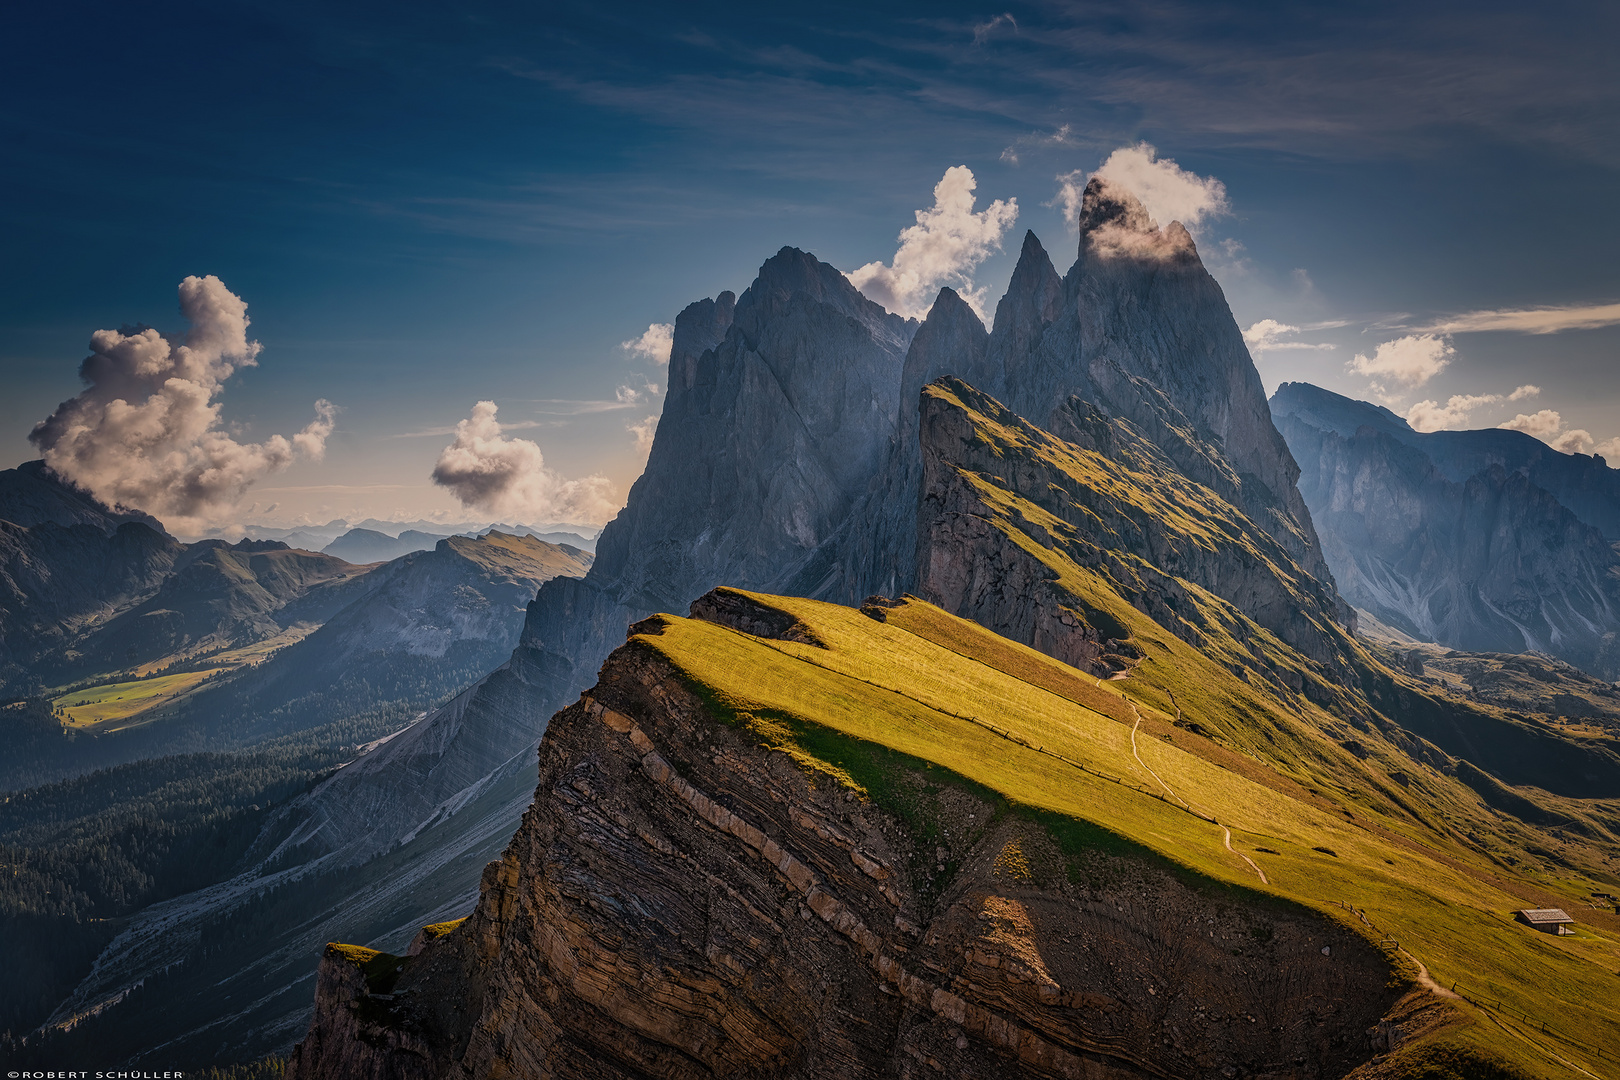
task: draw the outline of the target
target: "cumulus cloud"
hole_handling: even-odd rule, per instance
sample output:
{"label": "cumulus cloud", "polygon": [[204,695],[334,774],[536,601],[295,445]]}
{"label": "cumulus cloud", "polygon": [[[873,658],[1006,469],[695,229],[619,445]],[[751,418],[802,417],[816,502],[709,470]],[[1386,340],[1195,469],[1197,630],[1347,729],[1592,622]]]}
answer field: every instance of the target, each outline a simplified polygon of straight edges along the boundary
{"label": "cumulus cloud", "polygon": [[1518,387],[1507,396],[1506,400],[1510,402],[1515,402],[1539,395],[1541,391],[1540,387],[1529,384],[1525,384]]}
{"label": "cumulus cloud", "polygon": [[180,309],[190,327],[182,340],[172,341],[148,326],[96,331],[79,372],[87,387],[34,427],[29,437],[51,470],[112,505],[141,509],[187,531],[200,529],[232,509],[253,483],[301,458],[320,460],[334,423],[336,408],[324,399],[315,403],[316,418],[289,439],[277,434],[259,443],[239,443],[220,428],[220,403],[215,400],[233,373],[256,364],[262,346],[248,339],[247,304],[212,276],[186,278],[179,286]]}
{"label": "cumulus cloud", "polygon": [[[1158,158],[1156,148],[1145,141],[1133,146],[1115,149],[1094,174],[1132,192],[1143,205],[1154,222],[1164,226],[1176,220],[1195,234],[1207,219],[1231,213],[1224,183],[1213,177],[1203,177],[1182,168],[1171,158]],[[1060,190],[1060,199],[1067,205]]]}
{"label": "cumulus cloud", "polygon": [[1430,334],[1404,336],[1378,345],[1372,357],[1357,354],[1346,366],[1348,371],[1381,380],[1388,379],[1412,387],[1422,386],[1446,367],[1455,351],[1445,338]]}
{"label": "cumulus cloud", "polygon": [[1410,426],[1416,431],[1427,432],[1445,429],[1456,429],[1464,427],[1471,413],[1481,407],[1500,403],[1505,399],[1500,395],[1452,395],[1443,406],[1432,400],[1420,401],[1409,409],[1405,418]]}
{"label": "cumulus cloud", "polygon": [[441,452],[431,475],[434,482],[450,490],[463,505],[499,518],[526,521],[559,521],[600,526],[613,517],[619,505],[610,482],[601,475],[569,480],[546,468],[540,447],[530,440],[504,438],[493,401],[477,401],[470,416],[457,424],[454,441]]}
{"label": "cumulus cloud", "polygon": [[1561,414],[1555,410],[1544,409],[1532,414],[1518,414],[1513,419],[1497,425],[1501,428],[1522,431],[1546,442],[1555,449],[1565,453],[1599,453],[1606,458],[1620,454],[1620,438],[1613,438],[1598,444],[1588,430],[1576,428],[1565,428]]}
{"label": "cumulus cloud", "polygon": [[949,168],[934,189],[934,206],[915,213],[917,223],[899,233],[900,245],[890,266],[874,261],[847,275],[856,288],[872,300],[903,316],[923,317],[943,284],[953,286],[983,318],[986,289],[973,287],[972,272],[993,251],[1001,249],[1003,236],[1016,220],[1018,213],[1016,199],[994,201],[982,211],[974,212],[976,181],[971,170],[963,165]]}
{"label": "cumulus cloud", "polygon": [[1500,428],[1522,431],[1544,441],[1550,440],[1558,435],[1563,426],[1561,414],[1556,410],[1544,409],[1532,414],[1519,414],[1512,419],[1496,426]]}
{"label": "cumulus cloud", "polygon": [[1438,321],[1421,329],[1434,333],[1448,334],[1469,332],[1502,331],[1536,334],[1548,334],[1577,329],[1592,329],[1620,324],[1620,302],[1611,304],[1550,306],[1522,309],[1498,309],[1469,312]]}
{"label": "cumulus cloud", "polygon": [[1593,438],[1589,432],[1583,429],[1568,429],[1560,433],[1548,441],[1553,448],[1565,453],[1590,453],[1594,442]]}
{"label": "cumulus cloud", "polygon": [[1251,353],[1288,350],[1331,350],[1336,347],[1328,342],[1319,344],[1282,340],[1285,336],[1299,333],[1302,328],[1271,319],[1261,319],[1242,332]]}
{"label": "cumulus cloud", "polygon": [[672,350],[674,325],[665,323],[655,323],[649,325],[645,332],[637,338],[621,343],[621,348],[633,354],[661,365],[668,364]]}

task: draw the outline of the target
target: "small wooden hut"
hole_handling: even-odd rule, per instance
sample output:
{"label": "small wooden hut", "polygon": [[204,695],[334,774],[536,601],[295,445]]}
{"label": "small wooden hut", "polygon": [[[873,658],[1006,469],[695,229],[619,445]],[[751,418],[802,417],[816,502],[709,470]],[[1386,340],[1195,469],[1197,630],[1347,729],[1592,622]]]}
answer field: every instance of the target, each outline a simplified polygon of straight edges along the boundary
{"label": "small wooden hut", "polygon": [[1524,909],[1515,912],[1515,919],[1542,932],[1557,935],[1570,935],[1574,932],[1566,925],[1574,922],[1573,918],[1560,908],[1548,908],[1546,909]]}

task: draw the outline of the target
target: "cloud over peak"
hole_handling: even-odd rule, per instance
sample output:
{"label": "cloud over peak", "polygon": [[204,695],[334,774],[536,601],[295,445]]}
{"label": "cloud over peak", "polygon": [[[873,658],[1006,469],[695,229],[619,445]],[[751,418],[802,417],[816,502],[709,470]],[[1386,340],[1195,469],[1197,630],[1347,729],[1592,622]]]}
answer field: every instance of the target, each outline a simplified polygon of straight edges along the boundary
{"label": "cloud over peak", "polygon": [[986,289],[973,287],[972,271],[992,252],[1001,249],[1003,237],[1019,215],[1016,199],[994,201],[982,211],[974,212],[976,181],[971,170],[963,165],[949,168],[934,189],[934,206],[916,212],[916,223],[899,233],[900,245],[890,265],[872,261],[847,275],[852,284],[870,299],[903,316],[924,317],[941,286],[951,285],[983,318],[985,313]]}
{"label": "cloud over peak", "polygon": [[324,399],[315,403],[316,418],[289,439],[277,434],[259,443],[239,443],[220,428],[220,404],[214,399],[234,372],[256,364],[262,345],[248,339],[247,305],[215,276],[187,277],[179,286],[180,309],[191,328],[178,343],[147,326],[95,332],[79,372],[87,387],[34,427],[29,437],[52,471],[111,505],[138,508],[187,529],[206,524],[232,509],[251,484],[301,458],[320,460],[334,423],[336,408]]}
{"label": "cloud over peak", "polygon": [[[1208,219],[1229,214],[1231,210],[1224,184],[1217,178],[1200,176],[1179,166],[1173,158],[1159,158],[1157,148],[1145,141],[1114,150],[1092,176],[1133,193],[1155,224],[1164,227],[1177,220],[1191,232],[1197,232]],[[1082,169],[1057,176],[1059,190],[1051,205],[1060,207],[1071,229],[1078,230],[1086,178]]]}
{"label": "cloud over peak", "polygon": [[620,507],[609,480],[598,475],[568,481],[546,467],[540,447],[530,440],[504,438],[494,401],[477,401],[469,417],[457,423],[454,441],[441,452],[431,475],[435,483],[448,489],[464,506],[504,519],[529,522],[552,521],[599,525],[611,519]]}

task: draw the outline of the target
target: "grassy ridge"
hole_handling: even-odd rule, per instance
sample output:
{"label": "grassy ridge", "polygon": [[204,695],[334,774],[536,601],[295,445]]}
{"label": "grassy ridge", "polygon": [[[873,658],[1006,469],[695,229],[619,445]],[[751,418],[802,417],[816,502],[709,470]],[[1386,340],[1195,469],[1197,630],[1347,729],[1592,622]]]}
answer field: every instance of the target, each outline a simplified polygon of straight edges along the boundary
{"label": "grassy ridge", "polygon": [[[1233,846],[1259,863],[1269,878],[1267,885],[1222,844],[1221,830],[1168,798],[1136,761],[1117,683],[1087,684],[1073,669],[915,600],[888,611],[885,624],[845,608],[803,600],[757,597],[799,619],[827,648],[754,638],[715,625],[665,616],[634,640],[664,656],[737,721],[835,782],[861,786],[878,798],[894,769],[923,763],[992,793],[1017,811],[1086,825],[1158,855],[1205,882],[1306,905],[1378,941],[1386,930],[1447,985],[1454,979],[1591,1046],[1620,1046],[1620,1007],[1612,993],[1620,934],[1584,923],[1574,938],[1554,938],[1514,925],[1507,913],[1537,901],[1539,891],[1399,814],[1384,815],[1293,783],[1265,761],[1247,758],[1255,777],[1224,766],[1150,703],[1169,688],[1133,678],[1126,684],[1138,709],[1185,746],[1137,732],[1137,753],[1186,802],[1231,828]],[[1557,1075],[1547,1056],[1470,1011],[1464,1027],[1449,1037],[1544,1075]],[[1175,689],[1204,707],[1222,700],[1273,712],[1237,677],[1218,669],[1179,673],[1205,685]],[[1318,743],[1313,759],[1341,764],[1327,739],[1291,730],[1298,744]],[[1223,716],[1225,729],[1242,730],[1252,717]],[[1342,900],[1363,911],[1371,925],[1339,906]],[[1601,1060],[1593,1052],[1583,1062],[1602,1076]],[[1279,730],[1303,722],[1271,716]],[[881,764],[884,753],[913,762]]]}

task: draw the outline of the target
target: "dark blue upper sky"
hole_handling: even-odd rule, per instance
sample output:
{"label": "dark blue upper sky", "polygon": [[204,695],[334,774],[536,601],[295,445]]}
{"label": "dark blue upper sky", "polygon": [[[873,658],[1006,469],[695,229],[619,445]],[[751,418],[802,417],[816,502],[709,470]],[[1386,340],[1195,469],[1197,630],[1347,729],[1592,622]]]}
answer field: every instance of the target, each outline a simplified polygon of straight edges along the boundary
{"label": "dark blue upper sky", "polygon": [[[1054,199],[1057,174],[1094,169],[1115,149],[1145,140],[1190,172],[1224,182],[1231,212],[1204,225],[1199,243],[1244,328],[1268,317],[1302,329],[1271,342],[1335,346],[1257,351],[1266,382],[1301,377],[1365,397],[1372,378],[1345,370],[1352,357],[1467,312],[1616,304],[1620,279],[1611,251],[1620,235],[1620,78],[1615,5],[1346,4],[720,5],[279,5],[223,2],[33,6],[7,14],[0,208],[6,237],[0,294],[1,433],[7,465],[38,455],[26,433],[80,387],[76,372],[92,331],[140,323],[183,332],[174,290],[187,275],[215,275],[248,304],[260,364],[231,377],[220,396],[226,430],[244,442],[301,429],[318,397],[340,408],[323,463],[301,461],[260,481],[241,507],[279,503],[271,518],[414,515],[456,503],[426,480],[451,427],[484,398],[566,478],[604,472],[622,493],[641,463],[630,425],[657,411],[656,397],[620,407],[615,389],[658,380],[658,369],[619,346],[694,299],[746,287],[760,261],[789,243],[847,270],[895,255],[896,237],[951,165],[973,169],[980,201],[1017,198],[1018,224],[975,276],[998,296],[1023,229],[1032,227],[1065,268],[1074,244]],[[1538,385],[1539,395],[1463,407],[1475,427],[1546,409],[1596,444],[1620,435],[1620,327],[1471,331],[1452,322],[1447,367],[1420,383],[1381,383],[1395,410]],[[1602,313],[1563,322],[1620,323]]]}

